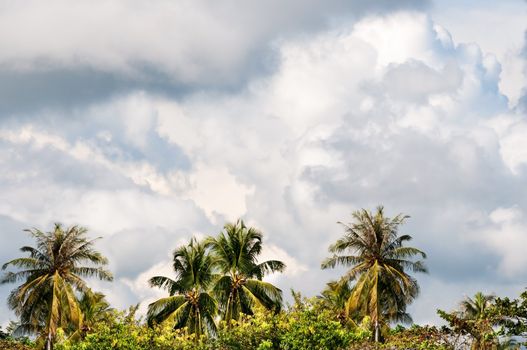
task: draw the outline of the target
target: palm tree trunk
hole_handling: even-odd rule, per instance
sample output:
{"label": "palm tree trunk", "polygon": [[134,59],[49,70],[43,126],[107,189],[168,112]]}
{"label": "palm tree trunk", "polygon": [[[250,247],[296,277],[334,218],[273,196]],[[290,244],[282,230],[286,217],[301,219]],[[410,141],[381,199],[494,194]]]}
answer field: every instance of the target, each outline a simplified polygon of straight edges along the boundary
{"label": "palm tree trunk", "polygon": [[196,333],[196,339],[195,337],[196,344],[197,344],[201,336],[202,325],[201,321],[201,317],[199,309],[196,311],[197,323],[197,329],[195,335]]}
{"label": "palm tree trunk", "polygon": [[376,320],[375,323],[375,327],[374,331],[375,337],[375,341],[376,343],[380,342],[380,329],[378,320]]}
{"label": "palm tree trunk", "polygon": [[231,305],[231,295],[229,295],[229,299],[228,297],[225,313],[225,320],[227,324],[227,328],[230,329],[231,327],[230,321],[231,319],[230,311]]}
{"label": "palm tree trunk", "polygon": [[375,294],[374,292],[375,300],[375,304],[374,302],[375,308],[375,341],[376,343],[380,342],[380,332],[379,319],[380,315],[379,308],[379,283],[378,285],[379,276],[378,265],[377,260],[374,265],[375,273],[374,284]]}
{"label": "palm tree trunk", "polygon": [[52,342],[52,335],[50,330],[48,333],[48,335],[46,339],[46,350],[51,350],[53,349]]}

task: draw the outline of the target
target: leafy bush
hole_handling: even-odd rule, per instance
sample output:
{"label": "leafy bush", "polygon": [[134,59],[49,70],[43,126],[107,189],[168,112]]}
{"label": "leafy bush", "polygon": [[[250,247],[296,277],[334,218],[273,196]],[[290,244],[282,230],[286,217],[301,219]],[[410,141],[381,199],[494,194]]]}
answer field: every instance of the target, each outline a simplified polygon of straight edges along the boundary
{"label": "leafy bush", "polygon": [[417,325],[414,325],[407,329],[401,327],[392,332],[388,337],[384,346],[385,348],[392,349],[404,349],[427,350],[447,350],[455,348],[452,346],[450,334],[446,330],[435,327],[426,326],[422,327]]}
{"label": "leafy bush", "polygon": [[5,332],[0,326],[0,350],[27,350],[32,349],[34,346],[33,342],[29,338],[25,337],[17,338],[12,338],[9,326]]}
{"label": "leafy bush", "polygon": [[133,315],[115,314],[106,321],[96,325],[90,334],[86,335],[84,339],[60,339],[54,349],[59,350],[104,350],[108,349],[125,350],[228,350],[287,350],[310,349],[320,350],[331,349],[345,349],[351,342],[363,340],[371,336],[370,332],[360,329],[352,330],[345,327],[328,311],[323,311],[313,308],[311,304],[309,308],[294,308],[282,313],[275,314],[260,310],[253,316],[245,316],[238,322],[232,321],[230,325],[221,322],[217,335],[213,338],[203,335],[197,339],[194,335],[190,335],[184,330],[174,330],[166,325],[161,325],[151,328],[134,319]]}
{"label": "leafy bush", "polygon": [[286,319],[283,314],[274,314],[261,311],[252,316],[244,316],[240,322],[232,321],[229,327],[224,323],[220,324],[220,329],[216,338],[211,340],[209,345],[211,349],[256,349],[260,350],[275,349],[279,349],[280,339],[284,331]]}
{"label": "leafy bush", "polygon": [[281,341],[282,349],[293,350],[311,349],[318,350],[344,349],[353,341],[357,341],[362,340],[370,335],[365,333],[356,333],[344,327],[339,321],[335,320],[326,312],[320,312],[310,309],[290,314],[290,319]]}

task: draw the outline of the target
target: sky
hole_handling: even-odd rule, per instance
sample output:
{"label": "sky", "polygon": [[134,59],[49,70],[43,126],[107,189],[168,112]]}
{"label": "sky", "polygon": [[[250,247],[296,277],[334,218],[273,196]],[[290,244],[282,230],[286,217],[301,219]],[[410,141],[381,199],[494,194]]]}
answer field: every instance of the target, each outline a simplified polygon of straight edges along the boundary
{"label": "sky", "polygon": [[[104,292],[115,307],[122,308],[141,302],[141,309],[164,293],[147,287],[148,277],[170,274],[171,251],[191,238],[218,234],[224,223],[241,218],[264,233],[264,259],[281,259],[288,267],[284,274],[267,277],[288,295],[291,288],[313,297],[344,270],[320,270],[320,262],[329,255],[327,247],[344,233],[337,221],[350,222],[352,211],[384,205],[388,217],[402,213],[412,216],[399,232],[413,235],[412,245],[426,251],[429,274],[418,276],[422,292],[409,309],[416,323],[439,323],[435,309],[453,310],[461,299],[478,291],[516,297],[527,284],[527,1],[429,0],[310,0],[270,1],[140,0],[18,1],[0,0],[0,262],[22,255],[17,249],[33,241],[23,230],[32,227],[50,231],[54,222],[87,227],[92,237],[102,237],[95,246],[108,257],[115,277],[113,283],[90,281],[93,288]],[[12,285],[0,286],[0,326],[15,318],[5,303]]]}

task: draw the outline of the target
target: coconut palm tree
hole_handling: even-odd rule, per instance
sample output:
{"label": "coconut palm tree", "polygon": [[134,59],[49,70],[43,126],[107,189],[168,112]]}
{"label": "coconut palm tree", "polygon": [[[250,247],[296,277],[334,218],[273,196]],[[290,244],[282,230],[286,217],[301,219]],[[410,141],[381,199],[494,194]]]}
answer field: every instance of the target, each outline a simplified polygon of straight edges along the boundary
{"label": "coconut palm tree", "polygon": [[261,280],[268,273],[280,272],[285,269],[285,265],[282,261],[272,260],[259,263],[257,259],[262,250],[262,233],[257,229],[246,226],[241,219],[234,223],[226,223],[222,232],[215,238],[209,237],[206,242],[207,246],[211,248],[222,277],[217,280],[214,287],[214,292],[220,305],[223,319],[230,325],[232,320],[238,321],[242,313],[252,316],[254,305],[260,305],[269,310],[277,311],[281,308],[282,298],[282,291],[270,283]]}
{"label": "coconut palm tree", "polygon": [[467,297],[460,303],[460,309],[459,316],[464,319],[476,320],[485,318],[487,316],[488,310],[492,305],[492,304],[495,299],[495,295],[486,295],[481,292],[477,292],[473,298]]}
{"label": "coconut palm tree", "polygon": [[20,324],[15,333],[35,333],[45,340],[46,349],[52,349],[54,338],[59,327],[66,329],[71,328],[79,328],[82,320],[82,313],[75,293],[88,291],[88,287],[83,278],[90,277],[96,277],[102,280],[112,280],[112,274],[102,267],[107,264],[107,259],[92,248],[96,239],[90,241],[86,237],[87,229],[76,225],[65,229],[61,224],[56,223],[53,230],[46,233],[34,228],[27,231],[36,239],[36,247],[24,246],[20,250],[30,256],[13,259],[2,266],[3,271],[12,266],[19,271],[7,271],[0,280],[0,284],[23,282],[9,294],[8,303],[10,307],[20,319]]}
{"label": "coconut palm tree", "polygon": [[343,324],[350,319],[346,316],[346,306],[348,301],[351,294],[351,289],[349,283],[342,281],[331,281],[326,284],[326,287],[321,293],[318,297],[326,308],[333,311],[337,315],[337,319]]}
{"label": "coconut palm tree", "polygon": [[456,313],[462,321],[466,323],[468,332],[474,339],[471,345],[471,349],[477,350],[489,349],[493,347],[497,347],[498,341],[494,333],[493,327],[496,321],[494,316],[489,314],[490,309],[495,299],[495,295],[486,295],[481,292],[477,292],[473,298],[467,297],[460,303],[460,311]]}
{"label": "coconut palm tree", "polygon": [[84,292],[83,292],[79,300],[79,304],[82,314],[82,329],[81,327],[82,334],[86,334],[86,333],[91,331],[96,324],[105,321],[110,313],[115,310],[109,306],[110,305],[106,298],[104,294],[99,292],[95,292],[90,289]]}
{"label": "coconut palm tree", "polygon": [[204,331],[215,335],[216,329],[214,319],[217,309],[216,300],[209,294],[209,288],[215,278],[213,258],[207,252],[205,245],[192,238],[189,243],[176,249],[173,256],[173,266],[176,277],[172,279],[168,277],[160,276],[152,277],[149,281],[151,286],[165,289],[169,292],[169,296],[155,301],[148,306],[147,321],[150,326],[166,321],[174,321],[174,328],[178,329],[186,327],[189,332],[197,335],[196,340]]}
{"label": "coconut palm tree", "polygon": [[384,217],[384,207],[380,206],[374,214],[364,209],[352,213],[354,222],[347,224],[342,224],[345,228],[345,235],[334,244],[330,246],[329,251],[334,254],[322,263],[322,269],[333,268],[339,265],[351,267],[342,278],[344,282],[355,282],[346,306],[347,315],[356,313],[363,316],[370,316],[375,329],[375,340],[379,342],[380,334],[380,322],[385,321],[411,321],[410,317],[406,312],[406,307],[418,295],[419,287],[417,281],[406,272],[427,272],[426,267],[421,260],[413,261],[414,257],[426,258],[425,253],[415,247],[404,247],[404,243],[412,240],[410,235],[398,235],[398,227],[404,223],[408,216],[400,214],[392,218]]}

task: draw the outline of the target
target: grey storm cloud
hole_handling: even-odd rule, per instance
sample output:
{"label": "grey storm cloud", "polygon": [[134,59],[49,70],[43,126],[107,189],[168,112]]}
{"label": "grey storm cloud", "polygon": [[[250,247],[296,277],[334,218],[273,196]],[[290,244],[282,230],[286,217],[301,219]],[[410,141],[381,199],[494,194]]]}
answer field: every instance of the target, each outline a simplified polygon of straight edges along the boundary
{"label": "grey storm cloud", "polygon": [[6,5],[0,13],[0,29],[4,35],[0,35],[0,101],[0,114],[18,118],[45,109],[70,109],[136,90],[145,90],[166,95],[182,97],[196,89],[240,89],[253,77],[268,73],[274,69],[276,62],[273,42],[279,38],[310,34],[327,26],[337,17],[347,20],[375,13],[383,13],[400,9],[425,9],[428,5],[428,1],[364,1],[320,0],[281,2],[277,1],[213,4],[207,1],[152,1],[148,3],[115,1],[111,5],[104,2],[80,2],[74,7],[68,6],[67,2],[56,0],[43,6],[37,2],[30,2]]}
{"label": "grey storm cloud", "polygon": [[171,95],[182,96],[192,88],[168,80],[165,76],[158,73],[150,73],[146,78],[127,76],[120,74],[82,67],[73,67],[69,69],[52,68],[41,70],[19,71],[5,68],[0,70],[0,113],[3,118],[16,118],[27,117],[47,109],[64,110],[69,112],[77,107],[90,105],[101,100],[105,100],[137,90],[144,90]]}

